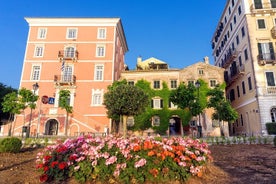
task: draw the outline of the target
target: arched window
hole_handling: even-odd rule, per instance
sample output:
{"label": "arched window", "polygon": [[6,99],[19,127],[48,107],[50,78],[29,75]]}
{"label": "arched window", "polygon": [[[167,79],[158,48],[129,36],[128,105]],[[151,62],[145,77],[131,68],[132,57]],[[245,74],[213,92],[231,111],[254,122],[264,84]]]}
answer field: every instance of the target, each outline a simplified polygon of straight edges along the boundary
{"label": "arched window", "polygon": [[275,107],[271,109],[271,118],[272,122],[276,122],[276,107]]}
{"label": "arched window", "polygon": [[67,47],[65,50],[65,58],[71,58],[75,57],[75,48],[73,47]]}

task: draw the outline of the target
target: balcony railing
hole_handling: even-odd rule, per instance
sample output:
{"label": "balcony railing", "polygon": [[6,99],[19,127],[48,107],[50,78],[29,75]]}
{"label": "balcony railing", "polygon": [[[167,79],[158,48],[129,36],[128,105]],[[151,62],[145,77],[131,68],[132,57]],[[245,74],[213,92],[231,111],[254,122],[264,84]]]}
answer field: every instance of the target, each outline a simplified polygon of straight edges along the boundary
{"label": "balcony railing", "polygon": [[239,77],[244,75],[245,73],[245,69],[243,64],[242,66],[234,68],[231,72],[225,72],[224,76],[225,80],[225,81],[227,84],[228,85],[229,85],[238,79]]}
{"label": "balcony railing", "polygon": [[263,3],[261,4],[257,4],[259,5],[252,4],[250,8],[252,14],[253,12],[253,14],[260,13],[271,13],[276,12],[276,5],[272,3]]}
{"label": "balcony railing", "polygon": [[74,85],[76,82],[76,76],[74,75],[55,75],[54,78],[54,82],[58,85]]}
{"label": "balcony railing", "polygon": [[263,94],[266,95],[276,95],[276,86],[268,86],[270,87],[263,88]]}
{"label": "balcony railing", "polygon": [[74,51],[68,50],[70,51],[66,50],[61,50],[63,51],[59,51],[58,54],[58,58],[67,60],[71,60],[76,61],[78,58],[78,52],[73,50]]}
{"label": "balcony railing", "polygon": [[276,53],[262,53],[264,54],[260,54],[257,56],[258,62],[259,65],[274,64],[272,65],[276,64],[275,55]]}
{"label": "balcony railing", "polygon": [[226,68],[237,58],[238,54],[238,53],[235,49],[234,51],[231,49],[230,48],[225,56],[224,61],[223,59],[222,66],[224,68]]}

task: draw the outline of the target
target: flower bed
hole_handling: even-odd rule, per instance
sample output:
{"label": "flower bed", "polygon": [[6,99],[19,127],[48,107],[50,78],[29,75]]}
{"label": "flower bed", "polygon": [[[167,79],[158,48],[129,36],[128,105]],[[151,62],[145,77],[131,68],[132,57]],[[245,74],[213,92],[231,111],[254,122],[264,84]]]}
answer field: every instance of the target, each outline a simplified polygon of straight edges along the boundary
{"label": "flower bed", "polygon": [[155,137],[140,138],[138,137],[123,138],[110,136],[104,137],[88,137],[79,137],[75,139],[67,139],[65,142],[46,147],[43,152],[37,154],[37,168],[41,173],[40,178],[40,182],[63,181],[73,176],[79,183],[84,183],[87,181],[100,181],[104,183],[135,183],[154,182],[165,183],[168,181],[177,181],[184,182],[191,176],[202,176],[202,170],[207,162],[212,160],[207,144],[194,139],[178,137],[167,138]]}

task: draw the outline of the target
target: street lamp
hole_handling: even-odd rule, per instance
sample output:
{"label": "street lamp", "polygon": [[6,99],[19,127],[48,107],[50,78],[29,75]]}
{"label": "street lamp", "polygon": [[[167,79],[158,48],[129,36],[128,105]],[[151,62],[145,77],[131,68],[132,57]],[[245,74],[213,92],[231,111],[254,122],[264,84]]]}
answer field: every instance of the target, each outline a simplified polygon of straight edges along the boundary
{"label": "street lamp", "polygon": [[[31,103],[35,103],[33,102],[33,98],[34,96],[36,91],[39,87],[38,83],[36,83],[32,85],[33,89],[33,94]],[[31,106],[30,118],[28,128],[27,138],[28,137],[30,136],[30,131],[32,116],[32,108]]]}
{"label": "street lamp", "polygon": [[[198,127],[199,137],[203,136],[202,135],[202,128],[201,123],[200,112],[199,115],[199,119],[198,117],[199,121]],[[195,86],[197,89],[197,99],[199,103],[199,93],[200,83],[198,79],[195,84]]]}

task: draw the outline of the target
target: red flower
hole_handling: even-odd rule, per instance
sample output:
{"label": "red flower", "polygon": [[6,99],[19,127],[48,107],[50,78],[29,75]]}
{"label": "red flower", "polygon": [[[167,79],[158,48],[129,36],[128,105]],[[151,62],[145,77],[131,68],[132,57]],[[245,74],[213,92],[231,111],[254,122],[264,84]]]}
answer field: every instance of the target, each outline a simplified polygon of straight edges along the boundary
{"label": "red flower", "polygon": [[62,163],[59,163],[58,167],[60,168],[58,169],[62,169],[61,170],[65,168],[67,165],[67,163],[65,162],[61,162]]}
{"label": "red flower", "polygon": [[57,166],[58,162],[59,161],[55,161],[51,163],[51,167],[54,168],[56,164]]}
{"label": "red flower", "polygon": [[44,156],[44,160],[47,162],[48,161],[53,157],[49,155],[45,155],[47,156]]}
{"label": "red flower", "polygon": [[40,182],[45,182],[49,179],[48,178],[47,174],[44,174],[40,176]]}
{"label": "red flower", "polygon": [[72,161],[76,160],[77,156],[75,155],[70,155],[69,160]]}
{"label": "red flower", "polygon": [[38,169],[43,168],[43,164],[39,164],[35,167]]}
{"label": "red flower", "polygon": [[44,167],[44,172],[47,172],[49,169],[49,167],[47,166]]}
{"label": "red flower", "polygon": [[66,151],[68,149],[64,146],[60,146],[57,150],[58,154],[59,153]]}

